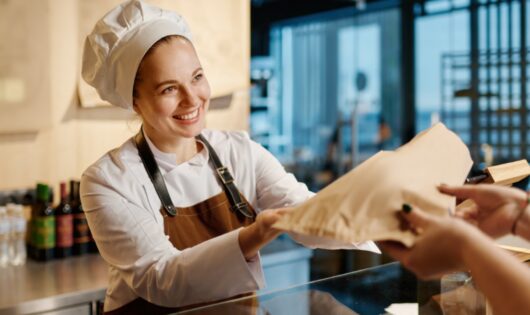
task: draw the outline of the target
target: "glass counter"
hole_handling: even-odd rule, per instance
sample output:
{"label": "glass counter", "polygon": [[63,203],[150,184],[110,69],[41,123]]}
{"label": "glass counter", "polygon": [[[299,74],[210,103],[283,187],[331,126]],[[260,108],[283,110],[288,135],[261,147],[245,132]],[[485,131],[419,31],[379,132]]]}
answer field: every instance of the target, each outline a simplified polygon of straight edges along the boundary
{"label": "glass counter", "polygon": [[391,310],[392,314],[487,314],[485,301],[481,293],[475,289],[470,277],[465,273],[458,273],[445,276],[440,280],[427,282],[418,280],[414,275],[405,269],[398,262],[388,264],[348,273],[285,289],[260,293],[255,295],[183,311],[176,313],[194,315],[198,314],[211,315],[215,314],[298,315],[343,314],[389,314],[386,310],[389,306],[406,309],[398,313]]}

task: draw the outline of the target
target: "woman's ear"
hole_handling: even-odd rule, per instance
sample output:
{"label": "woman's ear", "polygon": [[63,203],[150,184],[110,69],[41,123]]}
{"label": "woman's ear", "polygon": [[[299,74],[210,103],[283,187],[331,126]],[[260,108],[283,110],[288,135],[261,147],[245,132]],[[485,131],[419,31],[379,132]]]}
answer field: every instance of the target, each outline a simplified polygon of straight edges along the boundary
{"label": "woman's ear", "polygon": [[135,97],[133,97],[133,105],[132,107],[133,109],[136,113],[137,114],[141,116],[141,112],[139,107],[137,103],[137,98]]}

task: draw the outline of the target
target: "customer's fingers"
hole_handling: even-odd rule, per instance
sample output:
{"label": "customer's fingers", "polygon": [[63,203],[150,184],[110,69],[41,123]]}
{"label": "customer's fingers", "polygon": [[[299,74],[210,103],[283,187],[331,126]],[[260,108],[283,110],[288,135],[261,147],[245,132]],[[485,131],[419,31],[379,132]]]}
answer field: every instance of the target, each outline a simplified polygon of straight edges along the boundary
{"label": "customer's fingers", "polygon": [[437,187],[440,192],[449,195],[457,197],[459,199],[467,199],[476,197],[477,187],[476,185],[453,186],[451,186],[445,185],[441,185]]}
{"label": "customer's fingers", "polygon": [[455,211],[455,217],[461,218],[468,221],[471,220],[476,220],[479,213],[479,211],[478,207],[475,203],[470,200],[471,201],[467,206],[463,207],[457,207]]}
{"label": "customer's fingers", "polygon": [[424,228],[429,226],[436,218],[432,215],[423,211],[417,207],[413,207],[409,205],[404,205],[402,213],[403,217],[415,228]]}

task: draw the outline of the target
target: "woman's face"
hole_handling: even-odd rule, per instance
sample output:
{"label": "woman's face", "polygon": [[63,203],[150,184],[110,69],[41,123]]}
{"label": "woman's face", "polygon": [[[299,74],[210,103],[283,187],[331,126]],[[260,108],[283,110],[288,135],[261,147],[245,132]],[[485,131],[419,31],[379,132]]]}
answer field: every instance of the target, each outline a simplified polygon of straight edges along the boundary
{"label": "woman's face", "polygon": [[150,131],[149,135],[161,139],[174,139],[178,137],[190,138],[199,134],[205,125],[205,115],[209,105],[210,88],[193,45],[185,39],[178,37],[172,37],[167,41],[161,42],[146,55],[139,66],[138,74],[135,86],[134,109],[143,119],[144,127]]}

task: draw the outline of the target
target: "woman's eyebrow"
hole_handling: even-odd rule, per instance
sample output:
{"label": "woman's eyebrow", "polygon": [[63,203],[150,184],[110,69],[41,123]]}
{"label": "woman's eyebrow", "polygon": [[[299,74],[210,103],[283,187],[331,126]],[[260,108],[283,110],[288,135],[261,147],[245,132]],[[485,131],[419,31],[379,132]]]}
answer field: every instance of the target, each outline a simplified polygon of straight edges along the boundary
{"label": "woman's eyebrow", "polygon": [[[171,84],[178,84],[180,83],[176,80],[165,80],[161,82],[160,82],[155,85],[155,89],[157,89],[164,85]],[[200,67],[193,71],[192,76],[196,75],[199,72],[204,70],[202,69],[204,68]]]}
{"label": "woman's eyebrow", "polygon": [[[157,89],[164,85],[169,84],[178,84],[180,83],[176,80],[165,80],[161,82],[160,82],[155,85],[155,89]],[[192,76],[196,75],[198,71],[199,72],[202,71],[202,67],[200,67],[194,70]]]}
{"label": "woman's eyebrow", "polygon": [[178,81],[174,80],[166,80],[156,84],[155,89],[157,89],[164,85],[171,84],[178,84]]}

